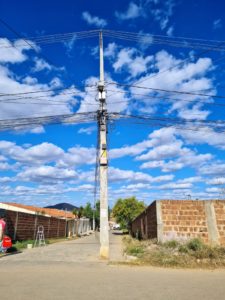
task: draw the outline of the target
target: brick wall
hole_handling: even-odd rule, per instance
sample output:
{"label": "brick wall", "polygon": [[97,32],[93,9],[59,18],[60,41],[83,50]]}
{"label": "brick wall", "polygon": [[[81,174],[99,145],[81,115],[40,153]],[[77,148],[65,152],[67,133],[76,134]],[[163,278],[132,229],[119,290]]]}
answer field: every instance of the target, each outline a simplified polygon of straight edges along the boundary
{"label": "brick wall", "polygon": [[215,201],[214,204],[215,213],[216,217],[216,221],[219,235],[219,238],[220,244],[225,245],[225,201]]}
{"label": "brick wall", "polygon": [[176,200],[166,200],[161,202],[161,213],[163,225],[163,233],[164,239],[188,239],[197,237],[202,239],[204,242],[208,243],[208,232],[206,220],[206,214],[205,210],[204,201]]}
{"label": "brick wall", "polygon": [[147,239],[157,238],[157,227],[156,208],[156,202],[153,202],[151,205],[146,208],[144,212],[135,219],[132,223],[131,231],[133,236],[138,236],[142,238]]}
{"label": "brick wall", "polygon": [[138,231],[140,236],[145,239],[157,237],[158,240],[163,242],[172,239],[185,240],[193,238],[200,238],[206,243],[211,243],[225,245],[225,200],[208,200],[204,201],[194,200],[196,201],[188,200],[163,200],[154,202],[132,222],[132,233],[134,237]]}
{"label": "brick wall", "polygon": [[13,211],[7,210],[6,212],[7,234],[13,239],[18,240],[22,240],[35,239],[37,231],[39,225],[44,225],[44,232],[45,238],[64,237],[66,232],[66,220],[42,215],[35,215],[27,213]]}

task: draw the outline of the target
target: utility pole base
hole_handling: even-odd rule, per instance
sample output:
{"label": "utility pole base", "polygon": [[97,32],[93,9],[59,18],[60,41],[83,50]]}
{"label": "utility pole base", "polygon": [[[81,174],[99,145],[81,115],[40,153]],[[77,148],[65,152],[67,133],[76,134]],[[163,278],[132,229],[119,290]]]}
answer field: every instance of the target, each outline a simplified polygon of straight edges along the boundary
{"label": "utility pole base", "polygon": [[100,248],[100,258],[103,259],[109,259],[109,247],[105,246],[106,247],[102,246]]}

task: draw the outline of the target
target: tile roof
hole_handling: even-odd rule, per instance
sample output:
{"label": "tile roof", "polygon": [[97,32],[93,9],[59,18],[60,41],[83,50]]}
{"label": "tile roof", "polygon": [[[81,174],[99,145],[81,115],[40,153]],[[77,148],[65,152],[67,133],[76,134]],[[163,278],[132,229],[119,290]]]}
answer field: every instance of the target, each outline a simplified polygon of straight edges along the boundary
{"label": "tile roof", "polygon": [[74,219],[75,217],[73,213],[71,212],[55,209],[32,206],[22,204],[14,203],[4,203],[11,206],[12,206],[29,210],[35,212],[52,216],[52,217],[65,218],[70,219]]}

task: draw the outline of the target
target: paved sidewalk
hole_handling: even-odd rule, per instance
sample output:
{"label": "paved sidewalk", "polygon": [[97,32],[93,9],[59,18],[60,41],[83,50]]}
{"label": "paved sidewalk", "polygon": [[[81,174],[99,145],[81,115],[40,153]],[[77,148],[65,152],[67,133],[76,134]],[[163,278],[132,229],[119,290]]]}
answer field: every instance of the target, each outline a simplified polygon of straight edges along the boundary
{"label": "paved sidewalk", "polygon": [[[20,261],[25,262],[31,262],[35,264],[42,262],[64,262],[91,263],[100,261],[99,256],[99,251],[100,247],[99,240],[99,232],[96,232],[88,236],[85,236],[75,240],[68,241],[55,243],[50,245],[46,246],[39,247],[28,250],[28,248],[19,254],[6,256],[0,259],[0,264],[5,261],[16,262]],[[122,236],[117,233],[117,234],[110,232],[110,261],[119,261],[123,260],[122,251]]]}

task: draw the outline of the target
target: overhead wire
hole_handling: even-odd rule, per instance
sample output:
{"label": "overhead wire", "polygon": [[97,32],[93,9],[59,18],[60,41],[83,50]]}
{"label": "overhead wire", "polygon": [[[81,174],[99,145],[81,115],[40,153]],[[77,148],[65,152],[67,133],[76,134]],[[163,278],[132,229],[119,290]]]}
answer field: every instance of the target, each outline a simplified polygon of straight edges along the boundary
{"label": "overhead wire", "polygon": [[[124,118],[126,120],[130,120],[133,122],[136,118],[138,121],[137,125],[138,124],[143,124],[147,125],[148,122],[150,122],[150,125],[154,126],[165,127],[171,127],[182,130],[194,131],[198,131],[207,133],[212,132],[208,131],[213,129],[213,130],[218,133],[225,133],[225,122],[222,124],[216,124],[218,123],[213,124],[212,121],[207,123],[201,122],[204,120],[190,120],[186,119],[170,118],[163,118],[163,117],[138,115],[124,114],[119,113],[116,119],[119,120]],[[219,125],[218,127],[211,125]]]}
{"label": "overhead wire", "polygon": [[[33,44],[28,41],[20,34],[6,22],[2,19],[0,17],[0,23],[2,23],[5,27],[19,38],[23,40],[25,44],[26,44],[33,49],[36,53],[38,52],[36,48]],[[56,65],[45,55],[40,53],[37,53],[41,56],[45,58],[44,59],[52,65]],[[13,46],[13,47],[17,49],[18,49],[15,45],[14,43]]]}
{"label": "overhead wire", "polygon": [[35,115],[31,117],[19,117],[11,119],[0,119],[0,131],[1,131],[18,128],[23,128],[24,126],[37,125],[41,125],[62,124],[70,124],[83,123],[92,122],[95,120],[95,116],[96,112],[94,111],[90,111],[92,112],[77,113],[69,114],[55,115],[39,116]]}
{"label": "overhead wire", "polygon": [[[54,62],[50,59],[44,54],[37,50],[37,48],[24,37],[13,28],[7,22],[0,18],[0,23],[1,23],[10,31],[18,37],[18,38],[23,40],[25,44],[29,45],[39,56],[43,57],[46,61],[47,62],[51,65],[57,67]],[[69,79],[73,81],[73,79],[66,71],[65,74]],[[19,47],[14,44],[16,43],[12,44],[13,47],[19,50],[18,48]]]}
{"label": "overhead wire", "polygon": [[[111,37],[123,40],[136,42],[146,44],[164,44],[173,47],[177,47],[181,48],[182,47],[186,48],[199,49],[203,49],[213,51],[225,51],[225,48],[218,47],[217,45],[202,43],[196,42],[185,41],[186,40],[182,41],[175,40],[171,37],[164,38],[160,38],[155,35],[150,35],[144,34],[146,35],[136,33],[130,34],[132,33],[120,32],[116,31],[104,30],[103,32],[105,36],[110,37]],[[223,41],[223,44],[225,44],[225,41]]]}
{"label": "overhead wire", "polygon": [[[134,96],[142,97],[148,99],[153,99],[151,100],[158,99],[167,100],[181,102],[196,103],[200,103],[205,105],[209,105],[216,106],[225,107],[225,104],[216,102],[209,102],[198,100],[197,99],[191,100],[179,98],[175,98],[167,97],[163,96],[149,95],[138,93],[133,93],[129,91],[114,91],[117,93],[126,94],[130,94],[132,98],[131,99],[123,100],[112,102],[109,103],[110,105],[115,104],[124,103],[130,101],[142,101],[139,99],[134,98]],[[107,90],[107,91],[111,92],[115,92],[112,90]],[[161,102],[159,103],[156,104],[165,104]]]}
{"label": "overhead wire", "polygon": [[163,89],[150,87],[145,87],[133,84],[126,84],[115,82],[108,82],[110,81],[106,82],[109,84],[121,86],[127,87],[131,87],[139,89],[152,90],[152,91],[161,92],[180,94],[195,96],[208,97],[214,98],[218,98],[225,99],[225,95],[218,95],[210,94],[198,93],[186,91],[174,90]]}
{"label": "overhead wire", "polygon": [[[191,60],[193,59],[190,57],[189,57],[185,59],[180,61],[176,64],[166,69],[153,74],[149,76],[148,77],[141,80],[136,80],[133,84],[136,82],[136,83],[140,84],[154,77],[157,77],[162,74],[171,71],[173,69],[178,67]],[[196,55],[194,54],[192,55],[196,58],[200,58],[203,54],[209,53],[207,52],[213,51],[213,47],[209,47],[208,49],[203,51]],[[225,46],[225,41],[220,42],[217,47],[221,48],[224,44]],[[112,95],[112,94],[108,96],[109,97],[113,96]],[[146,35],[144,35],[147,37],[150,37]],[[123,37],[124,36],[120,37],[123,38]]]}
{"label": "overhead wire", "polygon": [[0,97],[11,96],[27,95],[30,94],[45,93],[52,92],[65,91],[73,89],[79,87],[79,88],[83,88],[96,87],[96,84],[92,84],[88,85],[78,85],[67,87],[61,87],[51,88],[44,90],[43,89],[39,90],[23,92],[13,93],[0,93]]}
{"label": "overhead wire", "polygon": [[[24,40],[26,40],[34,42],[38,45],[42,45],[56,43],[66,43],[67,41],[71,41],[72,39],[77,40],[95,37],[97,37],[99,33],[99,30],[89,30],[91,31],[71,32],[72,33],[56,34],[48,35],[36,37],[25,37]],[[5,42],[0,42],[0,48],[10,48],[14,46],[12,45],[5,45]],[[18,46],[22,47],[22,46],[26,45],[25,41],[18,43]],[[16,41],[16,39],[10,39],[8,40],[12,43]]]}

